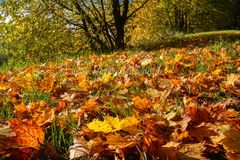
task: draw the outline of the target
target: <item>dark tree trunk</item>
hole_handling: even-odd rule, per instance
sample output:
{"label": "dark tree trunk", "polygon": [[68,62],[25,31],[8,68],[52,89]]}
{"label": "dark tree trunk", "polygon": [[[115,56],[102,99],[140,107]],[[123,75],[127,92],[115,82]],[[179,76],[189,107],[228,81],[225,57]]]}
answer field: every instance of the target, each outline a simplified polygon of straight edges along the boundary
{"label": "dark tree trunk", "polygon": [[124,9],[122,13],[122,15],[121,16],[120,5],[119,0],[112,0],[112,9],[114,10],[112,10],[114,18],[116,32],[115,41],[115,49],[124,49],[125,46],[124,41],[124,27],[126,20],[127,15],[126,17],[126,15],[128,11],[128,0],[125,0],[123,1]]}
{"label": "dark tree trunk", "polygon": [[119,24],[116,28],[116,40],[115,45],[116,43],[116,49],[124,49],[125,48],[124,37],[124,24]]}

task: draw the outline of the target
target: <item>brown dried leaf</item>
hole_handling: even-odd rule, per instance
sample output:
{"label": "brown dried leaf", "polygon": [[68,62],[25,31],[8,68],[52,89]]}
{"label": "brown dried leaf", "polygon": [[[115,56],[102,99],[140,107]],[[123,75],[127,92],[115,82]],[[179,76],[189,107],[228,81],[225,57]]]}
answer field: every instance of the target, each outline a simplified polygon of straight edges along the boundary
{"label": "brown dried leaf", "polygon": [[240,74],[232,74],[234,73],[231,74],[227,76],[227,81],[226,79],[225,84],[227,87],[234,86],[235,84],[240,82]]}
{"label": "brown dried leaf", "polygon": [[222,143],[228,150],[240,153],[240,131],[239,131],[235,129],[231,128],[231,129],[223,133],[225,134],[226,138],[225,137],[222,141]]}
{"label": "brown dried leaf", "polygon": [[179,151],[181,153],[192,158],[192,159],[196,158],[195,159],[207,160],[207,158],[203,157],[201,154],[204,152],[205,148],[203,143],[197,143],[195,144],[184,144]]}
{"label": "brown dried leaf", "polygon": [[69,147],[69,156],[70,160],[72,159],[88,156],[90,152],[89,147],[85,140],[81,137],[79,137],[75,136],[73,139],[74,143],[73,145]]}
{"label": "brown dried leaf", "polygon": [[201,140],[201,142],[205,140],[205,138],[210,138],[212,136],[216,136],[217,134],[216,132],[203,125],[204,126],[195,127],[189,130],[188,133],[189,131],[189,136],[192,137],[196,137],[200,142]]}

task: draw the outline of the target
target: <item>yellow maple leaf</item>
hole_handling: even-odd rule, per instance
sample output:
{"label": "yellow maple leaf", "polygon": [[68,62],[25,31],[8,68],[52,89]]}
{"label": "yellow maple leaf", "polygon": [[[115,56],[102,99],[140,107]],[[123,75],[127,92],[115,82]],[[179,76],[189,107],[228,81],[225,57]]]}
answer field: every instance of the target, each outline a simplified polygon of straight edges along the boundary
{"label": "yellow maple leaf", "polygon": [[120,123],[120,129],[123,129],[128,127],[137,125],[139,121],[134,117],[125,117],[127,118],[122,119]]}
{"label": "yellow maple leaf", "polygon": [[11,86],[7,84],[7,85],[3,83],[0,83],[0,91],[4,91],[9,89],[10,87]]}
{"label": "yellow maple leaf", "polygon": [[111,73],[104,73],[101,79],[103,81],[101,82],[108,83],[112,78]]}
{"label": "yellow maple leaf", "polygon": [[113,131],[114,130],[117,129],[115,130],[120,130],[121,126],[120,127],[121,123],[121,120],[117,117],[105,116],[104,118],[104,122],[110,125]]}
{"label": "yellow maple leaf", "polygon": [[103,121],[95,120],[94,120],[88,124],[87,123],[87,127],[95,132],[101,132],[108,133],[113,132],[124,129],[124,128],[133,126],[137,125],[139,121],[134,117],[128,117],[121,120],[117,117],[115,117],[105,116]]}
{"label": "yellow maple leaf", "polygon": [[78,86],[82,89],[88,89],[89,88],[89,84],[87,78],[87,76],[86,75],[82,75],[77,77],[78,82]]}
{"label": "yellow maple leaf", "polygon": [[213,71],[212,74],[212,75],[216,76],[220,76],[218,75],[220,74],[222,70],[221,69],[217,69]]}
{"label": "yellow maple leaf", "polygon": [[95,132],[101,132],[108,133],[113,131],[113,130],[112,126],[108,123],[107,123],[104,121],[94,120],[94,121],[88,124],[87,123],[87,127]]}
{"label": "yellow maple leaf", "polygon": [[174,60],[175,62],[179,62],[183,57],[183,56],[179,54],[175,56]]}

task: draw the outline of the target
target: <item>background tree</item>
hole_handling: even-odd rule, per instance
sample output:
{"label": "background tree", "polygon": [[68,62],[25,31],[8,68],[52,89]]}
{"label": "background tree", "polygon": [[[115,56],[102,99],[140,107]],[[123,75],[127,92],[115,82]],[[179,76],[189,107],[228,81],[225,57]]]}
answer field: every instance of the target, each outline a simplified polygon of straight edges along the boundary
{"label": "background tree", "polygon": [[74,0],[70,1],[60,0],[45,0],[45,4],[52,8],[56,11],[55,14],[65,19],[69,24],[74,26],[83,31],[85,37],[91,48],[96,50],[97,49],[104,50],[125,49],[125,27],[128,20],[141,8],[146,4],[148,0],[141,1],[119,0]]}
{"label": "background tree", "polygon": [[[53,14],[51,9],[44,5],[40,0],[32,1],[24,0],[19,1],[8,1],[2,2],[1,7],[1,12],[0,27],[1,31],[0,40],[1,43],[0,48],[0,52],[13,56],[26,58],[26,55],[30,56],[34,56],[34,58],[43,59],[51,56],[53,57],[60,53],[66,53],[75,52],[79,49],[81,49],[79,46],[83,47],[82,42],[81,35],[76,31],[67,26],[67,24]],[[71,36],[71,39],[67,38]]]}
{"label": "background tree", "polygon": [[146,6],[141,10],[137,14],[135,19],[133,20],[134,28],[132,32],[130,32],[132,38],[131,43],[133,45],[148,45],[156,43],[166,40],[167,37],[176,34],[183,33],[191,33],[216,30],[233,29],[233,23],[235,22],[236,27],[236,19],[237,3],[240,0],[174,0],[150,0]]}

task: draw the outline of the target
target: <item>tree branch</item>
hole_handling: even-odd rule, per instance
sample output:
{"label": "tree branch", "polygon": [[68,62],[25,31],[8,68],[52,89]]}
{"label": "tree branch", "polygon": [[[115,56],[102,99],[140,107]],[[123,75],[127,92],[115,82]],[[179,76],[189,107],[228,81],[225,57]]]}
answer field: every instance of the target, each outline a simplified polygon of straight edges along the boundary
{"label": "tree branch", "polygon": [[140,9],[143,7],[144,7],[144,6],[148,1],[149,0],[145,0],[140,7],[137,8],[137,9],[127,16],[126,21],[132,16]]}
{"label": "tree branch", "polygon": [[73,9],[68,7],[68,6],[62,3],[57,0],[53,0],[54,2],[63,8],[73,12]]}

